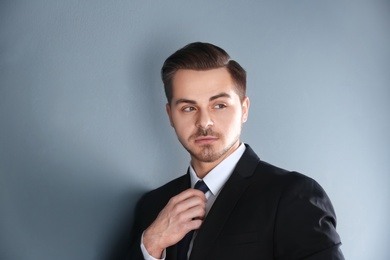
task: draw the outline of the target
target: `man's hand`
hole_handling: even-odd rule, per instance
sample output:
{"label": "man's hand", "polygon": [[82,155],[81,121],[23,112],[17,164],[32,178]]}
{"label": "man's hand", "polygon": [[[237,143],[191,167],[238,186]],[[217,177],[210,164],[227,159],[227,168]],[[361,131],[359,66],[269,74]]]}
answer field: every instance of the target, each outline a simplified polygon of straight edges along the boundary
{"label": "man's hand", "polygon": [[189,231],[199,229],[203,221],[206,212],[205,207],[207,201],[205,195],[202,191],[194,189],[189,189],[171,198],[167,204],[159,214],[156,219],[144,232],[143,243],[146,249],[150,255],[156,258],[161,258],[162,253],[166,248],[179,242]]}

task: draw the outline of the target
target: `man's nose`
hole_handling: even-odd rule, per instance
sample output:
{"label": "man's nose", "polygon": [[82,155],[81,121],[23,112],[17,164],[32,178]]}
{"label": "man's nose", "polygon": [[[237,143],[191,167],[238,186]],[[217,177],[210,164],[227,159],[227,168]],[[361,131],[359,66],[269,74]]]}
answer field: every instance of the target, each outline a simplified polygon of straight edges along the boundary
{"label": "man's nose", "polygon": [[199,111],[197,120],[196,125],[197,127],[202,129],[206,129],[213,125],[214,124],[212,119],[208,111]]}

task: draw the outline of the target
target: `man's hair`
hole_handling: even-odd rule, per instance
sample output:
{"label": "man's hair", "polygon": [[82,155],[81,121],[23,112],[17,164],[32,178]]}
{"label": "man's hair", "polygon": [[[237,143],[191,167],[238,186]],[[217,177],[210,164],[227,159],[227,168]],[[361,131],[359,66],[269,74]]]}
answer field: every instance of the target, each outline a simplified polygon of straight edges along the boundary
{"label": "man's hair", "polygon": [[236,61],[232,60],[226,51],[219,47],[209,43],[193,42],[178,50],[166,59],[161,70],[161,75],[168,104],[171,104],[173,96],[173,88],[172,86],[173,78],[176,72],[181,69],[185,69],[203,71],[212,69],[223,68],[223,67],[227,69],[235,85],[235,90],[242,101],[246,94],[246,72]]}

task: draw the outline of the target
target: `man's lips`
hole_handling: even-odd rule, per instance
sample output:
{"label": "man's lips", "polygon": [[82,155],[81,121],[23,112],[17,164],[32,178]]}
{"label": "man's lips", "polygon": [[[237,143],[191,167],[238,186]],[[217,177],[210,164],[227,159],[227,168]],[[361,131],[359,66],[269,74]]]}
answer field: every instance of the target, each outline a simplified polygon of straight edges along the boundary
{"label": "man's lips", "polygon": [[208,144],[213,142],[217,140],[219,138],[212,136],[200,136],[202,137],[197,137],[195,140],[196,143],[201,144]]}

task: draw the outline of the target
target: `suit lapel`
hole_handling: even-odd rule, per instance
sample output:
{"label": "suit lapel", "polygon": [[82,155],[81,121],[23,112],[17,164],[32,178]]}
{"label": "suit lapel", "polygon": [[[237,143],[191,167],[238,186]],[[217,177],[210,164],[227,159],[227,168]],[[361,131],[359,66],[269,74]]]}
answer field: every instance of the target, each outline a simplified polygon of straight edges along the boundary
{"label": "suit lapel", "polygon": [[191,260],[200,259],[206,259],[209,251],[213,245],[215,240],[221,231],[239,199],[250,183],[250,176],[252,176],[260,160],[250,147],[247,145],[246,149],[243,155],[237,164],[235,169],[218,196],[202,226],[199,230],[197,236],[194,241],[192,252],[190,258]]}

